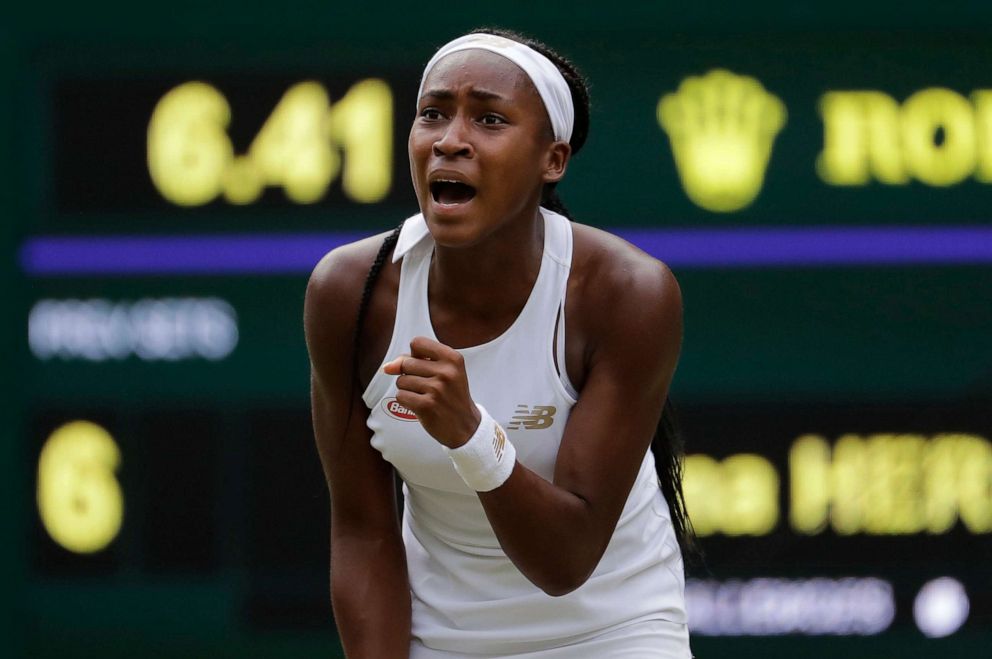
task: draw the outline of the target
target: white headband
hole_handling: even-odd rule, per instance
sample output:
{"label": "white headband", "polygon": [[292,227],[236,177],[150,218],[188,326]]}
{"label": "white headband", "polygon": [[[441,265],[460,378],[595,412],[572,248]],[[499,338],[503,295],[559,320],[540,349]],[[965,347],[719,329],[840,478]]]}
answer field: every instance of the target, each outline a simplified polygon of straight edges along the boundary
{"label": "white headband", "polygon": [[569,88],[560,71],[548,58],[522,43],[500,36],[481,33],[464,35],[448,43],[438,50],[425,67],[417,97],[418,101],[423,94],[426,77],[440,59],[455,52],[472,49],[479,49],[495,53],[510,60],[524,71],[534,84],[548,113],[556,140],[569,141],[571,137],[574,123],[574,109]]}

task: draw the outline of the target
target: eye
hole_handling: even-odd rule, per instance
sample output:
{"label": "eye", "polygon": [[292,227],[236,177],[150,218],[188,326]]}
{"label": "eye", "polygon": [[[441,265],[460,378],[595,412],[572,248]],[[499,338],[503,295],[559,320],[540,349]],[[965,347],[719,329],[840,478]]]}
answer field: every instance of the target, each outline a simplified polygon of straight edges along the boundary
{"label": "eye", "polygon": [[498,125],[507,123],[506,119],[501,116],[497,114],[491,113],[487,113],[481,117],[480,122],[485,125]]}
{"label": "eye", "polygon": [[433,121],[438,120],[442,118],[442,113],[436,108],[432,107],[428,107],[421,110],[420,117],[429,121]]}

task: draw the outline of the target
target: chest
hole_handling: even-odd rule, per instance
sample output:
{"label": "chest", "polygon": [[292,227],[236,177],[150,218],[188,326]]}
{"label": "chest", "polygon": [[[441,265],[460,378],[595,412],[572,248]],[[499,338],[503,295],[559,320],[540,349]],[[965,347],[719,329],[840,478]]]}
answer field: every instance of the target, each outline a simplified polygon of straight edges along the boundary
{"label": "chest", "polygon": [[[374,377],[386,357],[392,339],[398,304],[401,265],[397,263],[387,263],[377,281],[362,327],[361,344],[364,348],[359,358],[359,379],[364,389]],[[581,392],[586,376],[589,345],[587,324],[582,320],[589,311],[582,307],[580,289],[585,283],[585,273],[573,271],[566,284],[567,288],[564,318],[564,334],[563,359],[556,348],[558,344],[559,321],[555,323],[553,335],[547,349],[552,351],[556,371],[562,367],[560,361],[564,361],[569,381]],[[480,328],[470,339],[459,337],[460,343],[471,344],[483,343],[503,332],[510,322],[509,316],[505,321]],[[432,310],[431,317],[438,332],[439,341],[452,333],[446,328],[453,323],[444,316],[444,310]]]}
{"label": "chest", "polygon": [[[519,462],[548,480],[552,479],[558,451],[572,403],[563,393],[557,390],[544,368],[519,360],[497,358],[481,360],[466,356],[466,368],[473,399],[485,408],[505,430],[508,438],[515,446]],[[384,394],[370,410],[368,424],[373,433],[372,444],[408,483],[452,492],[468,493],[468,489],[454,470],[450,460],[439,443],[424,430],[414,414],[396,401],[396,386],[393,378]]]}

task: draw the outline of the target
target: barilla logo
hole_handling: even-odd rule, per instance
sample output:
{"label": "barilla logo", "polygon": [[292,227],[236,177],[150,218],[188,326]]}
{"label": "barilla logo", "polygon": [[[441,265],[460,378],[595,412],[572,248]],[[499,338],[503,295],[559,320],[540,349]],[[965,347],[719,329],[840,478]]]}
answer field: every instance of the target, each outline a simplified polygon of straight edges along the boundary
{"label": "barilla logo", "polygon": [[383,400],[382,405],[387,414],[394,418],[404,421],[417,421],[417,417],[415,413],[401,404],[394,398],[388,398]]}

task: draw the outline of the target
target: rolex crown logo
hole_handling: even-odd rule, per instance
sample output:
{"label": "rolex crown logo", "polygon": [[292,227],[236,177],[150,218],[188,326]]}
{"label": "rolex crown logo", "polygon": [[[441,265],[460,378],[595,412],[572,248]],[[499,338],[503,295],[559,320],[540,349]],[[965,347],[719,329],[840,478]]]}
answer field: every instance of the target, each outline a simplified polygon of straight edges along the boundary
{"label": "rolex crown logo", "polygon": [[750,204],[760,192],[774,139],[786,122],[785,105],[775,96],[766,91],[756,79],[716,68],[702,77],[689,77],[682,81],[677,92],[662,96],[657,107],[657,120],[669,137],[679,175],[685,192],[695,204],[710,211],[729,212],[741,209]]}

